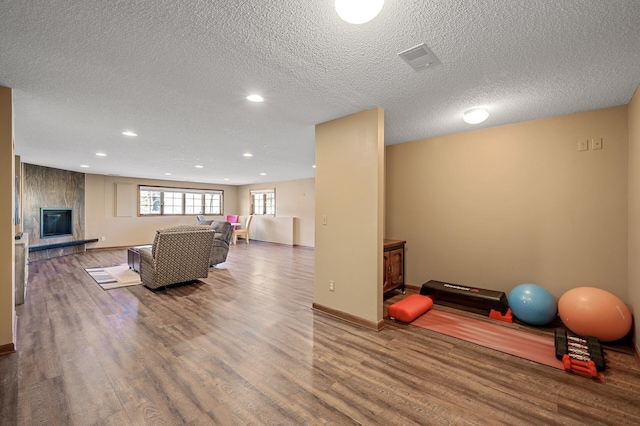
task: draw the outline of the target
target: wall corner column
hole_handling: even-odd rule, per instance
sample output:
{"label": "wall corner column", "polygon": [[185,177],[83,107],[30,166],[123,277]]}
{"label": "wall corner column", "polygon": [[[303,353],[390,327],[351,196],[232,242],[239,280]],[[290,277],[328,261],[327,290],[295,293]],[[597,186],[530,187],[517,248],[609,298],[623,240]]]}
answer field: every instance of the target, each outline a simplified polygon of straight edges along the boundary
{"label": "wall corner column", "polygon": [[377,107],[371,109],[316,125],[315,154],[316,168],[315,191],[316,197],[315,222],[314,308],[347,321],[378,330],[383,324],[382,281],[382,266],[384,211],[384,110]]}
{"label": "wall corner column", "polygon": [[0,182],[4,183],[0,187],[0,354],[8,353],[15,351],[16,342],[15,329],[15,264],[14,243],[15,219],[14,215],[15,203],[15,164],[14,153],[12,89],[0,86]]}

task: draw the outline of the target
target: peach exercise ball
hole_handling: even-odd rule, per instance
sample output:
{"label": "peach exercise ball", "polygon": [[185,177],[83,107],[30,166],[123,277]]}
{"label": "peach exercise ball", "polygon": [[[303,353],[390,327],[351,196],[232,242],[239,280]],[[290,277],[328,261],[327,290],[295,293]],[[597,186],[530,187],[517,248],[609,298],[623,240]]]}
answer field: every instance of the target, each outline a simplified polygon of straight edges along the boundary
{"label": "peach exercise ball", "polygon": [[558,310],[560,318],[571,331],[582,337],[593,336],[604,342],[614,341],[622,338],[630,331],[632,324],[632,316],[627,306],[616,296],[602,289],[591,287],[579,287],[568,291],[559,299]]}

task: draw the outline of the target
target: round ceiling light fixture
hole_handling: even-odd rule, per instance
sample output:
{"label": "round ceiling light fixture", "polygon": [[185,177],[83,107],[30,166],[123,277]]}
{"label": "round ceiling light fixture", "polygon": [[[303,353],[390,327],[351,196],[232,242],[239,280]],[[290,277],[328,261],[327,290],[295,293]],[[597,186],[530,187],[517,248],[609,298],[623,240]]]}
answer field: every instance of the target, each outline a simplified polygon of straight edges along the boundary
{"label": "round ceiling light fixture", "polygon": [[252,102],[259,103],[264,101],[264,99],[262,96],[255,94],[253,94],[248,96],[247,95],[246,99]]}
{"label": "round ceiling light fixture", "polygon": [[476,124],[480,123],[484,121],[488,118],[489,114],[488,110],[485,108],[476,108],[465,111],[463,115],[463,119],[466,123],[471,124]]}
{"label": "round ceiling light fixture", "polygon": [[340,18],[349,23],[354,24],[362,24],[370,21],[376,17],[380,12],[384,4],[384,0],[335,0],[335,8]]}

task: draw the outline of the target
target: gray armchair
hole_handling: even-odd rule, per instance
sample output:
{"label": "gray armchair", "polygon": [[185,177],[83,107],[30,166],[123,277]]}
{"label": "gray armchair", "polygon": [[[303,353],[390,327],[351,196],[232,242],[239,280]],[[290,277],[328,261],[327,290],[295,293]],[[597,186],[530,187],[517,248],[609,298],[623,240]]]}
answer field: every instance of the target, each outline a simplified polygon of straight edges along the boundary
{"label": "gray armchair", "polygon": [[208,276],[209,263],[215,230],[208,226],[188,225],[182,225],[158,230],[151,248],[143,248],[139,249],[140,257],[140,274],[142,283],[148,288],[155,289],[169,285],[196,280]]}
{"label": "gray armchair", "polygon": [[212,266],[225,262],[228,254],[229,248],[233,235],[233,227],[229,222],[223,221],[206,220],[198,222],[199,225],[209,225],[215,232],[215,234],[212,246],[209,265]]}

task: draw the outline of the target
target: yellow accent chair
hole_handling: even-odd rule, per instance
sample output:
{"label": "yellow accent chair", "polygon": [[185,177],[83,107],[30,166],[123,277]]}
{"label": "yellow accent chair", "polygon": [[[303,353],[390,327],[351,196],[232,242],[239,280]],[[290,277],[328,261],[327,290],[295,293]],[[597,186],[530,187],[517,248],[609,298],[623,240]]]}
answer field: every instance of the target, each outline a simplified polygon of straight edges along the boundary
{"label": "yellow accent chair", "polygon": [[248,217],[244,228],[234,230],[233,235],[233,244],[236,245],[238,237],[238,236],[243,237],[245,238],[246,244],[249,244],[249,232],[250,226],[253,216],[253,215],[248,216]]}

